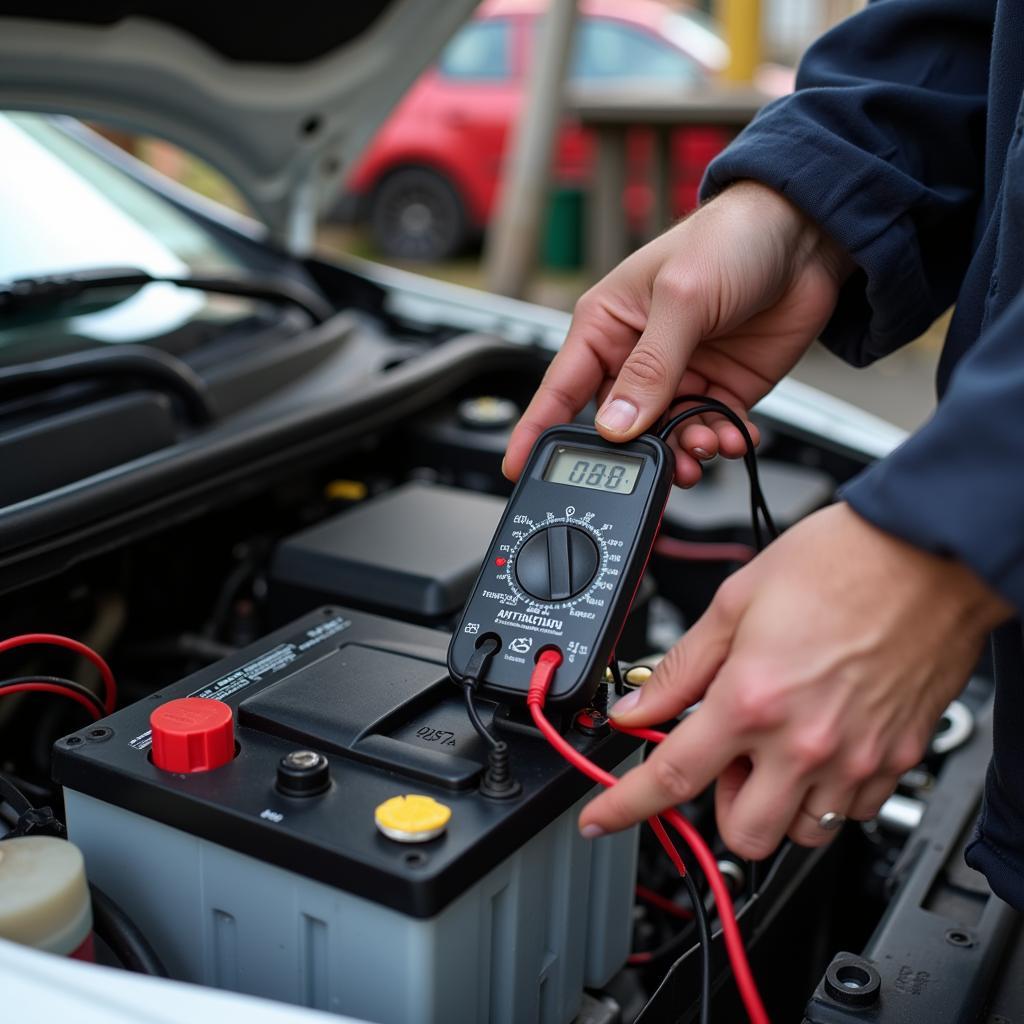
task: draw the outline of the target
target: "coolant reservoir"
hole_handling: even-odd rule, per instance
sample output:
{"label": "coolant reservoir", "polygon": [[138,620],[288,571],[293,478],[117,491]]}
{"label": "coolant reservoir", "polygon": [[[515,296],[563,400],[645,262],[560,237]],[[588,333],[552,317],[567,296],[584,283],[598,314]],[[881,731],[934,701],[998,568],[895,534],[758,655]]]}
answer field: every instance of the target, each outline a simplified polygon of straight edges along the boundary
{"label": "coolant reservoir", "polygon": [[0,938],[58,954],[91,960],[93,956],[91,903],[82,853],[75,845],[62,839],[42,836],[29,836],[0,841]]}

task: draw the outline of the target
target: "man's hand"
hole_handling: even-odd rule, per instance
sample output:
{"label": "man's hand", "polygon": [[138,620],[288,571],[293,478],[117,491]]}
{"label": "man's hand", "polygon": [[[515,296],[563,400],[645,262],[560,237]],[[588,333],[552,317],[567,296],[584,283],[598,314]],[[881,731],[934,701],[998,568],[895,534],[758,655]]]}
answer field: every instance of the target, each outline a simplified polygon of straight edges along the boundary
{"label": "man's hand", "polygon": [[[626,441],[657,423],[677,394],[700,393],[723,401],[742,416],[792,368],[830,318],[842,281],[853,267],[844,253],[795,207],[772,189],[750,182],[736,184],[696,213],[629,257],[579,300],[567,338],[511,437],[504,465],[506,476],[517,478],[538,435],[550,425],[571,421],[593,397],[602,403],[596,419],[598,430],[611,441]],[[720,453],[731,458],[743,455],[745,444],[738,430],[721,416],[692,420],[674,443],[678,484],[689,486],[701,478],[700,461]]]}
{"label": "man's hand", "polygon": [[926,553],[876,529],[840,503],[803,520],[722,585],[706,613],[668,654],[643,689],[620,700],[611,713],[616,720],[631,726],[654,726],[704,699],[645,761],[583,810],[579,826],[588,837],[617,830],[696,796],[717,778],[716,809],[720,833],[732,852],[752,860],[767,856],[786,834],[803,845],[821,845],[831,836],[816,823],[829,810],[856,819],[870,819],[895,787],[900,775],[918,762],[941,714],[968,677],[988,632],[1013,611],[963,564]]}

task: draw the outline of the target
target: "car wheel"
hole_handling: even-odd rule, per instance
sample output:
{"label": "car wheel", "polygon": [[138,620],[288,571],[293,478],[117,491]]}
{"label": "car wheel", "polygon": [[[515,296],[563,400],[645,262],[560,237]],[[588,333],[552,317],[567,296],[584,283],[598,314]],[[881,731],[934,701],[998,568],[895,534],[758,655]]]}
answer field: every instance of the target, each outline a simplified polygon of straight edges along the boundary
{"label": "car wheel", "polygon": [[373,194],[369,214],[369,220],[373,241],[382,254],[394,258],[428,261],[441,260],[455,255],[467,241],[469,229],[468,219],[461,199],[453,186],[441,175],[428,169],[411,167],[394,171],[383,180]]}

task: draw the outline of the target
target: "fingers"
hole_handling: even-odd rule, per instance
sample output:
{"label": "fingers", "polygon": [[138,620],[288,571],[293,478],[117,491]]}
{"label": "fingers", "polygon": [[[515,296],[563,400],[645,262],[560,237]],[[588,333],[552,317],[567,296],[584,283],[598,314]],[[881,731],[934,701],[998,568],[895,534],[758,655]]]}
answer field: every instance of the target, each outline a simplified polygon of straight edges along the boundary
{"label": "fingers", "polygon": [[833,782],[824,782],[810,788],[802,800],[788,830],[789,837],[797,844],[808,847],[815,847],[824,845],[833,839],[839,829],[825,829],[818,823],[827,812],[847,817],[856,792],[854,787]]}
{"label": "fingers", "polygon": [[854,796],[846,815],[853,820],[862,821],[868,821],[877,816],[881,807],[896,789],[900,778],[900,774],[891,774],[878,777],[861,785]]}
{"label": "fingers", "polygon": [[[511,479],[517,479],[538,436],[550,426],[571,421],[618,370],[625,356],[636,343],[639,336],[641,323],[605,301],[593,290],[579,299],[566,339],[550,365],[538,389],[511,435],[502,471]],[[603,294],[615,293],[616,288],[602,282]]]}
{"label": "fingers", "polygon": [[703,470],[699,461],[684,453],[679,453],[676,458],[675,483],[680,487],[686,489],[692,487],[702,479]]}
{"label": "fingers", "polygon": [[692,423],[687,425],[682,429],[680,437],[680,447],[703,461],[712,458],[719,452],[719,439],[718,434],[701,420],[696,420]]}
{"label": "fingers", "polygon": [[627,441],[654,424],[662,415],[676,394],[691,355],[702,335],[699,323],[675,289],[658,277],[654,283],[649,313],[644,331],[623,363],[607,400],[598,411],[595,424],[603,436],[614,441]]}
{"label": "fingers", "polygon": [[728,723],[721,720],[717,712],[702,706],[676,727],[643,764],[627,773],[616,785],[605,791],[584,808],[579,821],[581,831],[588,836],[620,830],[666,809],[688,801],[704,790],[711,782],[738,754],[738,739],[729,733]]}
{"label": "fingers", "polygon": [[748,757],[743,756],[735,760],[726,767],[717,780],[715,790],[715,804],[716,822],[726,820],[731,813],[731,809],[740,790],[750,777],[753,767]]}
{"label": "fingers", "polygon": [[548,368],[537,390],[512,433],[502,467],[503,474],[514,481],[521,473],[531,450],[539,435],[550,426],[560,423],[571,422],[595,393],[605,377],[604,367],[595,350],[586,342],[581,334],[571,331],[565,343]]}
{"label": "fingers", "polygon": [[818,821],[828,811],[852,817],[851,808],[855,799],[855,789],[851,786],[829,781],[811,785],[809,777],[795,769],[792,761],[776,757],[759,763],[755,770],[745,758],[734,762],[723,772],[716,787],[716,818],[720,835],[728,848],[736,855],[751,860],[760,860],[770,855],[787,835],[801,846],[815,847],[827,844],[838,832],[822,828]]}
{"label": "fingers", "polygon": [[799,808],[805,801],[807,783],[790,761],[777,756],[759,760],[754,769],[733,767],[716,789],[716,815],[720,835],[728,848],[738,856],[752,860],[762,860],[775,850],[796,818],[800,817]]}
{"label": "fingers", "polygon": [[[716,413],[707,413],[683,424],[673,437],[671,444],[699,457],[694,446],[708,447],[697,440],[698,436],[712,444],[711,454],[720,454],[727,458],[740,458],[746,453],[747,445],[742,433],[726,416]],[[760,442],[760,432],[751,420],[745,403],[738,395],[726,388],[709,384],[709,378],[689,368],[685,374],[679,386],[679,394],[699,394],[727,405],[745,425],[755,446]],[[702,347],[695,360],[703,360],[706,346]],[[700,428],[706,428],[715,436],[713,441]],[[682,411],[677,408],[673,412]]]}
{"label": "fingers", "polygon": [[673,718],[700,699],[725,660],[729,652],[735,627],[746,603],[745,587],[740,574],[735,574],[720,590],[705,613],[661,660],[644,686],[625,696],[613,706],[610,713],[617,722],[636,727],[657,724]]}

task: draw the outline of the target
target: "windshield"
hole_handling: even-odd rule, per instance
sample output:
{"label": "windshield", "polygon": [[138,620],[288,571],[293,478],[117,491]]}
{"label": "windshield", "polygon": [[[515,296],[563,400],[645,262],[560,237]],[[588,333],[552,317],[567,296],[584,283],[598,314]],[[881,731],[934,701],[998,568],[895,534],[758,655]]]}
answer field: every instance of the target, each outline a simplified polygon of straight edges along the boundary
{"label": "windshield", "polygon": [[[155,274],[183,274],[237,269],[240,261],[196,221],[61,130],[52,120],[38,115],[0,114],[0,259],[0,281],[95,267],[136,267]],[[251,301],[203,294],[155,283],[96,311],[48,317],[35,322],[5,326],[0,319],[0,361],[9,362],[102,343],[156,341],[196,321],[226,323],[249,314]]]}

